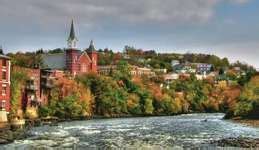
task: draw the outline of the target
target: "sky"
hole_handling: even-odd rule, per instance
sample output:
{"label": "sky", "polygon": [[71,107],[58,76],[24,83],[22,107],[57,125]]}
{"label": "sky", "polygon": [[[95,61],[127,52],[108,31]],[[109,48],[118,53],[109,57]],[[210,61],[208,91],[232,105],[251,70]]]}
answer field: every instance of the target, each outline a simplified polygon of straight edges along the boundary
{"label": "sky", "polygon": [[89,46],[90,40],[94,40],[96,48],[108,48],[117,51],[122,51],[125,45],[129,45],[146,50],[155,50],[159,52],[186,53],[199,53],[214,54],[223,57],[229,58],[232,62],[238,60],[245,62],[259,68],[259,8],[259,0],[48,0],[0,0],[0,44],[3,48],[5,53],[20,51],[33,51],[41,48],[45,49],[66,48],[66,41],[68,37],[71,20],[74,19],[76,35],[78,39],[78,48],[85,48]]}

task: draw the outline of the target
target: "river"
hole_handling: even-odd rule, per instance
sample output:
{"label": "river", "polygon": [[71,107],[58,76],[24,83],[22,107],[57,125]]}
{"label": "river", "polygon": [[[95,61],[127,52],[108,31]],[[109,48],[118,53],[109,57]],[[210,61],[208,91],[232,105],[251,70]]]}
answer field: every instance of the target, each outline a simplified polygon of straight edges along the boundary
{"label": "river", "polygon": [[20,150],[29,149],[61,149],[65,148],[74,149],[175,149],[203,147],[213,148],[213,145],[207,144],[212,141],[230,137],[244,137],[259,138],[259,129],[238,124],[231,121],[222,119],[225,114],[188,114],[184,115],[163,117],[152,117],[130,118],[106,119],[100,119],[84,121],[78,121],[59,123],[58,126],[47,126],[35,127],[28,131],[28,138],[23,140],[19,140],[7,145],[2,145],[0,149],[16,149]]}

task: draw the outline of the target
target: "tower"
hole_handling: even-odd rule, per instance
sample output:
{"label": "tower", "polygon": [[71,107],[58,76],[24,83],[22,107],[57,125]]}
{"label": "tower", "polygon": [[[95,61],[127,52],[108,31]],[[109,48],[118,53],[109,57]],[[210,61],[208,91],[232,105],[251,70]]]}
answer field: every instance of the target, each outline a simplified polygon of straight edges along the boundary
{"label": "tower", "polygon": [[75,35],[74,24],[72,19],[71,24],[70,32],[67,42],[68,48],[76,48],[76,44],[78,40]]}
{"label": "tower", "polygon": [[66,68],[72,75],[76,75],[78,71],[78,58],[79,52],[77,51],[80,51],[76,49],[76,44],[78,40],[75,35],[74,24],[72,19],[71,25],[70,32],[67,42],[68,48],[65,53],[66,53]]}
{"label": "tower", "polygon": [[1,44],[0,47],[0,54],[4,55],[2,54],[4,54],[3,51]]}
{"label": "tower", "polygon": [[90,67],[91,71],[97,73],[97,67],[98,55],[95,49],[93,40],[91,40],[89,47],[87,50],[88,55],[90,58],[92,62]]}

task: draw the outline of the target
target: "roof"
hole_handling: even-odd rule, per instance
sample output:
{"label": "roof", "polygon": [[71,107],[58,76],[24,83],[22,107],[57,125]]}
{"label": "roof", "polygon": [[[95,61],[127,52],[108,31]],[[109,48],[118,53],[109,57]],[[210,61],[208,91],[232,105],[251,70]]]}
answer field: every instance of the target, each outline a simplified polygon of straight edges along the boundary
{"label": "roof", "polygon": [[73,19],[71,23],[70,33],[68,39],[69,40],[73,40],[77,39],[75,35],[74,26]]}
{"label": "roof", "polygon": [[58,53],[54,54],[46,54],[42,55],[43,61],[47,68],[56,69],[64,69],[66,66],[66,62],[65,53]]}
{"label": "roof", "polygon": [[11,58],[5,55],[0,54],[0,58],[9,59]]}
{"label": "roof", "polygon": [[91,58],[89,56],[86,51],[79,51],[81,52],[77,54],[79,54],[79,60],[82,56],[86,56],[90,63],[91,62],[92,62]]}
{"label": "roof", "polygon": [[92,39],[89,46],[90,47],[86,50],[91,51],[95,51],[95,49],[94,44]]}

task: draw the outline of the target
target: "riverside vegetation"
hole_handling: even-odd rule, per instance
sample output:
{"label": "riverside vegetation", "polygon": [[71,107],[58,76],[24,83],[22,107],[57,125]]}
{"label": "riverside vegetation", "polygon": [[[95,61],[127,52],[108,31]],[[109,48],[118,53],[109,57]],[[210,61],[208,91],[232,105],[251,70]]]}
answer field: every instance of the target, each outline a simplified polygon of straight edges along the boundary
{"label": "riverside vegetation", "polygon": [[[193,54],[158,54],[153,51],[144,52],[130,47],[125,47],[126,53],[132,58],[125,60],[122,53],[114,53],[109,49],[99,50],[99,64],[104,65],[117,64],[117,70],[110,73],[109,77],[95,74],[87,74],[78,76],[74,79],[67,77],[60,78],[55,81],[55,86],[51,91],[51,95],[49,98],[49,104],[38,108],[39,117],[54,116],[63,119],[67,118],[90,117],[97,115],[109,117],[126,116],[172,115],[197,112],[225,112],[229,118],[238,116],[244,118],[248,117],[259,118],[259,76],[255,74],[255,70],[251,67],[245,64],[238,62],[230,65],[226,58],[221,59],[215,55]],[[129,65],[148,66],[155,68],[166,68],[170,71],[172,70],[170,64],[172,59],[176,59],[183,61],[210,63],[214,65],[214,71],[218,70],[224,79],[216,80],[218,79],[197,80],[193,74],[188,78],[182,78],[171,83],[166,86],[160,87],[163,82],[161,75],[152,78],[144,77],[132,77],[129,73]],[[22,99],[20,86],[24,85],[26,78],[26,73],[17,72],[13,69],[12,74],[12,95],[11,102],[12,108],[11,115],[16,115],[19,107],[18,99]],[[44,51],[40,50],[36,52],[26,53],[7,54],[11,57],[12,64],[23,67],[33,67],[36,63],[42,66],[40,54]],[[226,68],[232,68],[237,66],[242,68],[247,74],[239,76],[232,72],[222,70]],[[231,80],[232,84],[227,85],[219,80]],[[64,50],[58,49],[47,52],[50,53],[57,53]],[[142,59],[150,61],[138,61]],[[216,84],[215,85],[215,80],[220,81]]]}

